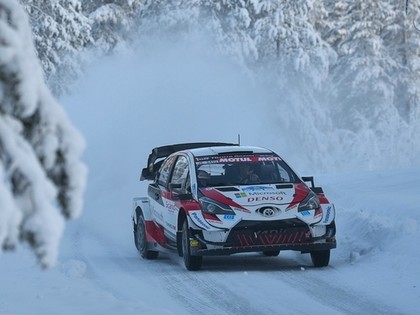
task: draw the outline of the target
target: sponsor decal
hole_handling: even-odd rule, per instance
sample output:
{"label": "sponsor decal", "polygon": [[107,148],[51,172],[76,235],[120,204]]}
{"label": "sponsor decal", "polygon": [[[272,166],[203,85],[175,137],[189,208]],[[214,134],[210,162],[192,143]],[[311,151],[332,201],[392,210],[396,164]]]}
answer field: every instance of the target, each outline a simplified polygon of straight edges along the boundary
{"label": "sponsor decal", "polygon": [[240,198],[247,197],[247,194],[244,192],[240,192],[242,193],[236,193],[234,194],[236,198]]}
{"label": "sponsor decal", "polygon": [[303,216],[307,216],[310,215],[310,211],[306,210],[298,212]]}
{"label": "sponsor decal", "polygon": [[249,202],[266,201],[282,201],[283,199],[283,197],[281,196],[260,196],[258,197],[248,197],[247,201]]}
{"label": "sponsor decal", "polygon": [[179,209],[175,206],[175,202],[174,202],[170,200],[165,200],[165,206],[167,210],[168,208],[168,211],[172,213],[177,211]]}
{"label": "sponsor decal", "polygon": [[195,158],[196,164],[200,165],[202,164],[225,163],[231,163],[252,162],[268,162],[281,161],[281,158],[277,156],[271,155],[237,155],[233,154],[228,156],[204,156]]}
{"label": "sponsor decal", "polygon": [[270,186],[250,186],[242,188],[243,191],[248,192],[266,191],[274,190],[274,188]]}
{"label": "sponsor decal", "polygon": [[270,195],[286,195],[286,193],[282,191],[255,191],[253,192],[249,192],[248,194],[249,196],[253,196]]}
{"label": "sponsor decal", "polygon": [[190,212],[190,215],[199,223],[206,228],[209,229],[210,227],[205,221],[200,218],[196,212]]}
{"label": "sponsor decal", "polygon": [[324,219],[323,222],[323,223],[327,223],[329,220],[331,213],[331,206],[328,206],[326,210],[326,214]]}
{"label": "sponsor decal", "polygon": [[281,161],[281,158],[277,156],[259,156],[258,159],[258,161]]}
{"label": "sponsor decal", "polygon": [[235,219],[235,215],[225,215],[224,214],[223,219],[230,220],[234,220]]}
{"label": "sponsor decal", "polygon": [[250,157],[228,157],[226,158],[221,158],[220,157],[219,162],[224,163],[244,162],[251,162],[254,160]]}
{"label": "sponsor decal", "polygon": [[219,163],[219,161],[218,157],[212,156],[206,156],[204,157],[196,157],[196,159],[195,160],[197,165],[201,165],[214,164]]}

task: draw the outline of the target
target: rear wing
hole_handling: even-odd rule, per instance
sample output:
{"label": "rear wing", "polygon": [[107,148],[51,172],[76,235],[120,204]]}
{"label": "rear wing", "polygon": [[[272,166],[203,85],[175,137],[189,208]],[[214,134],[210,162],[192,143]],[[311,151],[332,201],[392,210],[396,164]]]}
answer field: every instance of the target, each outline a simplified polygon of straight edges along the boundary
{"label": "rear wing", "polygon": [[174,153],[180,151],[199,148],[218,146],[238,146],[238,144],[217,142],[201,142],[197,143],[185,143],[169,145],[158,147],[153,148],[151,153],[148,158],[147,167],[142,169],[140,180],[154,180],[157,172],[159,170],[160,166],[165,158]]}

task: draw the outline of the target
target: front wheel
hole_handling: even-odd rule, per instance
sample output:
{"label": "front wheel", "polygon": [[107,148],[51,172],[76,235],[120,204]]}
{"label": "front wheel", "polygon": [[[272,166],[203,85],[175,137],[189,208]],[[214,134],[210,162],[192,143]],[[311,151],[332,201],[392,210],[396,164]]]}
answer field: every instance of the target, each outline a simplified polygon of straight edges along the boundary
{"label": "front wheel", "polygon": [[198,270],[201,268],[202,264],[202,256],[195,256],[191,255],[190,238],[190,231],[188,225],[188,220],[187,217],[184,221],[182,229],[182,250],[184,262],[186,269],[192,271]]}
{"label": "front wheel", "polygon": [[135,231],[135,243],[138,250],[142,257],[146,259],[155,259],[159,256],[159,252],[155,251],[151,251],[147,249],[147,243],[146,234],[145,221],[143,215],[140,213],[137,218],[137,223]]}
{"label": "front wheel", "polygon": [[328,266],[330,258],[330,250],[320,250],[318,251],[313,251],[310,253],[312,262],[315,267],[323,267]]}

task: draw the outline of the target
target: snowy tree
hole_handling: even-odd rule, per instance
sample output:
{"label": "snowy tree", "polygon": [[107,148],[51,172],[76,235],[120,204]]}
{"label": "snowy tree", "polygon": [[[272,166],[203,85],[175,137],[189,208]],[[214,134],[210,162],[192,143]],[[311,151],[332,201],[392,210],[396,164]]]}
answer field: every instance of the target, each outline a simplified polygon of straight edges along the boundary
{"label": "snowy tree", "polygon": [[236,62],[244,66],[248,63],[254,62],[257,58],[257,51],[252,38],[250,29],[251,25],[251,18],[249,15],[249,1],[205,0],[180,0],[176,1],[148,1],[141,12],[140,25],[139,31],[144,36],[154,35],[169,41],[174,41],[184,37],[189,37],[194,36],[204,38],[212,48],[211,54],[216,54],[228,56]]}
{"label": "snowy tree", "polygon": [[403,116],[408,118],[409,121],[415,121],[419,118],[420,110],[420,29],[418,29],[418,25],[420,16],[420,3],[415,1],[408,1],[405,12],[399,5],[400,18],[402,27],[402,32],[400,32],[398,37],[394,37],[394,41],[401,37],[402,42],[398,48],[398,52],[402,55],[403,74],[400,80],[400,82],[404,88],[400,88],[404,93],[399,100],[403,100],[400,105],[403,110]]}
{"label": "snowy tree", "polygon": [[[322,130],[326,132],[330,131],[332,126],[329,117],[328,102],[325,102],[325,89],[331,63],[335,61],[335,53],[321,37],[315,27],[315,17],[323,14],[323,6],[315,1],[301,0],[297,1],[259,0],[251,0],[254,11],[253,35],[258,51],[260,68],[259,72],[265,86],[269,86],[275,99],[275,108],[266,108],[272,113],[272,121],[276,126],[278,134],[283,134],[291,130],[296,130],[290,137],[280,139],[282,146],[292,148],[298,156],[306,156],[312,163],[321,164],[327,162],[328,152],[328,144],[318,131]],[[296,128],[296,126],[306,126],[303,128]]]}
{"label": "snowy tree", "polygon": [[86,177],[86,168],[80,160],[84,145],[83,138],[71,123],[62,108],[54,99],[44,82],[41,66],[35,54],[30,27],[25,12],[15,0],[0,0],[0,244],[3,249],[13,249],[20,241],[25,242],[32,248],[43,267],[51,266],[56,260],[59,242],[64,226],[64,220],[77,217],[82,211],[82,198]]}
{"label": "snowy tree", "polygon": [[197,22],[199,18],[200,9],[200,4],[201,0],[190,0],[192,1],[183,0],[173,1],[160,0],[154,1],[146,1],[144,8],[141,11],[139,22],[140,27],[139,30],[141,34],[158,34],[159,36],[170,35],[176,35],[182,32],[191,32],[192,28],[197,26]]}
{"label": "snowy tree", "polygon": [[290,66],[293,71],[304,72],[315,80],[325,78],[328,73],[328,68],[333,55],[329,48],[319,35],[313,24],[313,14],[320,12],[321,9],[319,4],[314,8],[314,1],[308,0],[291,1],[275,0],[251,0],[255,11],[256,20],[253,31],[260,58],[263,60],[275,60],[285,66]]}
{"label": "snowy tree", "polygon": [[403,31],[401,36],[396,38],[402,38],[402,44],[398,49],[403,56],[402,61],[402,71],[398,78],[398,90],[396,103],[402,116],[409,124],[407,139],[406,143],[410,149],[406,154],[412,158],[415,162],[419,152],[414,148],[420,148],[420,126],[418,122],[420,121],[420,30],[418,26],[420,15],[420,3],[417,1],[407,1],[405,10],[402,10],[400,4],[399,12],[403,12],[401,19],[403,23],[401,23]]}
{"label": "snowy tree", "polygon": [[252,28],[253,22],[252,11],[252,7],[249,1],[242,0],[240,1],[227,1],[225,0],[213,1],[206,0],[201,3],[201,20],[206,30],[215,36],[215,40],[218,46],[218,51],[231,57],[243,66],[252,66],[259,58],[257,49],[254,38],[252,36]]}
{"label": "snowy tree", "polygon": [[37,0],[20,0],[30,17],[30,23],[33,31],[36,50],[46,77],[50,86],[55,94],[59,95],[67,90],[67,82],[73,80],[81,75],[83,62],[79,53],[81,50],[92,42],[90,21],[83,14],[80,0],[53,0],[49,1]]}
{"label": "snowy tree", "polygon": [[[397,65],[389,55],[385,47],[384,41],[381,35],[388,23],[386,19],[392,20],[393,13],[390,9],[388,2],[357,2],[349,1],[345,4],[347,7],[347,16],[340,27],[345,30],[340,32],[342,36],[336,48],[339,56],[339,60],[334,71],[335,77],[339,83],[338,88],[342,91],[339,93],[341,99],[348,100],[346,104],[342,106],[349,110],[365,111],[374,110],[368,104],[373,100],[369,99],[362,100],[369,95],[387,102],[392,102],[393,96],[393,90],[391,74]],[[352,103],[359,104],[352,107]],[[342,2],[336,5],[343,6]]]}
{"label": "snowy tree", "polygon": [[[398,158],[401,142],[397,141],[397,137],[408,136],[403,132],[406,127],[400,116],[395,102],[396,98],[396,87],[401,68],[401,58],[396,52],[401,51],[401,46],[397,48],[398,34],[402,34],[397,22],[398,14],[391,1],[376,1],[370,2],[346,0],[330,3],[330,9],[345,13],[335,23],[335,30],[329,34],[329,42],[333,44],[338,56],[338,62],[332,70],[331,76],[336,92],[334,102],[333,121],[341,131],[343,140],[341,146],[346,153],[363,162],[369,168],[379,165],[378,160],[371,157],[387,156],[387,158]],[[356,149],[365,146],[370,148],[369,152]],[[391,142],[394,147],[390,150]],[[387,163],[384,158],[383,163]],[[362,152],[363,156],[358,155]]]}
{"label": "snowy tree", "polygon": [[87,0],[83,2],[83,12],[88,18],[91,24],[91,30],[94,46],[98,48],[101,52],[108,53],[119,47],[129,46],[132,41],[133,35],[136,30],[136,22],[141,10],[144,7],[143,0],[118,0],[114,1],[102,0]]}

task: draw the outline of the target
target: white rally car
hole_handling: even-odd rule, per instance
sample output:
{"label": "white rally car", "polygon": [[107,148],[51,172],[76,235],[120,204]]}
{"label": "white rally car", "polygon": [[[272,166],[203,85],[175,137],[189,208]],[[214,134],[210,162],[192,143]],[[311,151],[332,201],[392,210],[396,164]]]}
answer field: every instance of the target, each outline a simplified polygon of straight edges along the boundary
{"label": "white rally car", "polygon": [[[135,244],[142,257],[149,259],[157,259],[159,251],[176,250],[184,259],[187,270],[197,270],[201,268],[203,255],[226,255],[244,252],[260,252],[268,256],[277,256],[281,250],[292,250],[309,253],[315,267],[328,266],[330,258],[330,250],[336,247],[335,209],[333,204],[328,201],[320,187],[314,187],[313,177],[299,178],[283,159],[273,152],[265,148],[224,143],[206,143],[176,144],[154,148],[141,175],[141,180],[150,180],[147,197],[134,198],[132,219],[133,223]],[[304,182],[311,182],[311,187],[307,186]]]}

